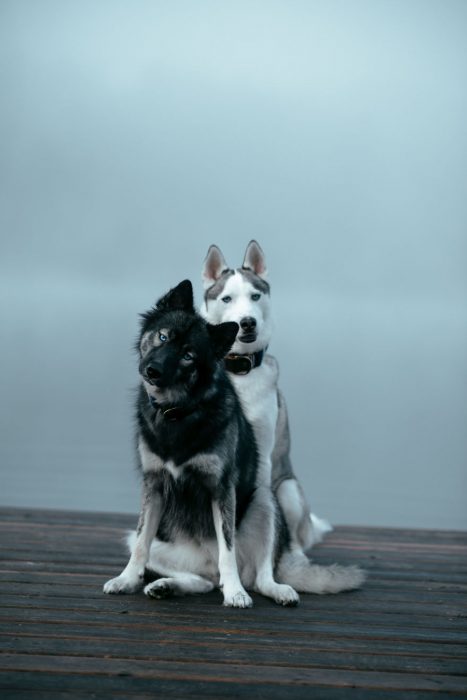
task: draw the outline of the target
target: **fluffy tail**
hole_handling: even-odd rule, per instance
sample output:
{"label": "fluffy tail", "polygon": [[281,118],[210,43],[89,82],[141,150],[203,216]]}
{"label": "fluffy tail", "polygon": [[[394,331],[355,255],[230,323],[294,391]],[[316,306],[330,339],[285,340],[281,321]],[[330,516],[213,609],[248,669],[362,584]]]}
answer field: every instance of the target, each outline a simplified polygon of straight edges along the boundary
{"label": "fluffy tail", "polygon": [[286,552],[282,556],[277,569],[277,581],[291,585],[298,593],[333,594],[348,590],[359,588],[366,578],[366,573],[356,566],[343,566],[336,564],[329,566],[313,565],[302,552],[295,550],[291,552]]}

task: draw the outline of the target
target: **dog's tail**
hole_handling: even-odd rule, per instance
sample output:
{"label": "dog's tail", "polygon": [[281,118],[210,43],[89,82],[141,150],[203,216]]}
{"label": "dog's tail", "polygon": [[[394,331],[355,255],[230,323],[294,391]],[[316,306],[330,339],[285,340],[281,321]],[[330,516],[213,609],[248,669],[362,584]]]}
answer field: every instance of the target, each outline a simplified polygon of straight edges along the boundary
{"label": "dog's tail", "polygon": [[336,564],[329,566],[324,566],[312,564],[303,552],[296,549],[293,551],[285,552],[282,556],[278,565],[276,578],[278,582],[288,584],[300,593],[332,594],[359,588],[366,578],[366,573],[356,566],[343,566]]}

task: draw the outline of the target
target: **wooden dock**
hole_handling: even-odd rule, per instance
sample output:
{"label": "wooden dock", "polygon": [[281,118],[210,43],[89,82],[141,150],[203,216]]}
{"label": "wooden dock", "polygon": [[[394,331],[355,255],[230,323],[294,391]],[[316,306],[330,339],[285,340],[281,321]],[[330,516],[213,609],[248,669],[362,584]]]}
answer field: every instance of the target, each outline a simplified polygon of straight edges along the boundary
{"label": "wooden dock", "polygon": [[339,527],[314,552],[314,560],[320,563],[360,563],[370,574],[363,590],[335,596],[302,596],[299,608],[283,609],[256,594],[252,610],[235,610],[222,607],[220,592],[158,602],[139,596],[104,596],[101,584],[120,571],[127,558],[122,542],[123,531],[135,526],[136,518],[125,515],[27,510],[4,508],[0,510],[1,553],[0,698],[53,699],[68,698],[192,698],[338,699],[429,698],[434,695],[467,697],[467,533]]}

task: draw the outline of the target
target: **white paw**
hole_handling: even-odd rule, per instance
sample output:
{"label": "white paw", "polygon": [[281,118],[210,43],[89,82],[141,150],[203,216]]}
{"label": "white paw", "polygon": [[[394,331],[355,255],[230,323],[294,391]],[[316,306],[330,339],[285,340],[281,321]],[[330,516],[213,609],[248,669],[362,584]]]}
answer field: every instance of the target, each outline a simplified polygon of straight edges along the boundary
{"label": "white paw", "polygon": [[107,594],[133,593],[139,590],[143,584],[139,577],[135,578],[121,573],[120,575],[106,582],[103,587],[103,592]]}
{"label": "white paw", "polygon": [[251,598],[243,588],[239,590],[228,593],[224,590],[224,600],[223,604],[224,606],[240,608],[247,608],[252,607],[253,603]]}
{"label": "white paw", "polygon": [[300,599],[298,593],[290,586],[286,584],[276,584],[273,597],[276,603],[285,606],[297,606]]}

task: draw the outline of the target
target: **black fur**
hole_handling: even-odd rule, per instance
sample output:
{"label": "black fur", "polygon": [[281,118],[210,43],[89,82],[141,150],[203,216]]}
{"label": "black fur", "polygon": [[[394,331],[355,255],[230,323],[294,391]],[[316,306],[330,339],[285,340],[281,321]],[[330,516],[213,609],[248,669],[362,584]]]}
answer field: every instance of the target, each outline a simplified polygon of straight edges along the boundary
{"label": "black fur", "polygon": [[[176,479],[166,468],[153,473],[152,489],[162,494],[163,511],[157,534],[158,539],[169,541],[181,532],[195,538],[215,537],[211,503],[218,501],[223,516],[223,530],[228,548],[232,546],[233,534],[229,525],[235,507],[235,526],[239,525],[255,490],[258,457],[253,430],[244,415],[235,391],[222,365],[222,359],[233,343],[238,330],[238,324],[229,323],[211,326],[194,311],[191,284],[185,281],[162,298],[153,309],[142,315],[140,341],[149,332],[154,339],[163,328],[168,339],[157,347],[150,347],[140,354],[139,370],[144,380],[139,389],[136,408],[138,438],[142,438],[150,451],[164,462],[171,462],[176,466],[185,465]],[[217,454],[225,456],[219,469],[199,469],[195,459],[204,454]],[[151,401],[148,395],[152,385],[147,381],[148,366],[156,367],[160,375],[154,383],[162,391]],[[163,413],[169,409],[179,409],[177,420],[168,420]],[[193,357],[192,362],[183,359],[188,351]],[[231,484],[235,487],[235,499],[231,493]]]}

